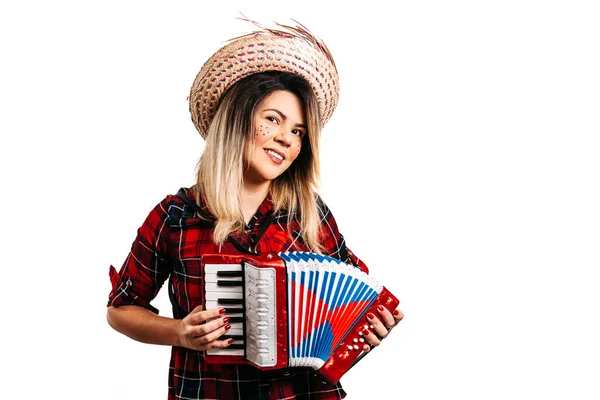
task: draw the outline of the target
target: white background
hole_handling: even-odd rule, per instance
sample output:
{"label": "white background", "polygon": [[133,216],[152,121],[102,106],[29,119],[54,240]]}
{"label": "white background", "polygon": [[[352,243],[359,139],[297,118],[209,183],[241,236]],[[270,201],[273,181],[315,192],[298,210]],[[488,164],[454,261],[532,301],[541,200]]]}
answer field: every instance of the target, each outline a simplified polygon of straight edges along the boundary
{"label": "white background", "polygon": [[[111,330],[105,320],[109,264],[121,267],[141,222],[156,203],[180,187],[191,185],[203,142],[191,123],[186,100],[191,83],[205,60],[228,39],[253,28],[235,19],[240,11],[261,22],[300,20],[327,43],[338,64],[342,89],[340,104],[323,134],[323,193],[352,249],[370,266],[371,273],[399,296],[406,319],[381,346],[341,379],[351,398],[456,399],[600,399],[599,291],[600,187],[600,73],[600,12],[594,1],[398,1],[395,6],[377,0],[360,3],[300,2],[189,1],[7,2],[0,5],[0,111],[2,194],[2,377],[0,398],[166,399],[169,348],[139,344]],[[165,316],[171,313],[165,291],[154,303]]]}

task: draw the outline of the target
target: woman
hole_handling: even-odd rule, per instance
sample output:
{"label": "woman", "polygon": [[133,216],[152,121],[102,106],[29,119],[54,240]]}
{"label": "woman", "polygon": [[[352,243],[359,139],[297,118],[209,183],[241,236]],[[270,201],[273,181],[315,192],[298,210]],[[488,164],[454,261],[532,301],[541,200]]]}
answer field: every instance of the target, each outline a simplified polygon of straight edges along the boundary
{"label": "woman", "polygon": [[[237,398],[248,399],[312,398],[335,399],[346,397],[340,384],[332,385],[325,382],[310,368],[296,368],[265,372],[248,365],[223,365],[206,363],[203,358],[203,350],[228,347],[233,340],[220,338],[232,327],[223,308],[203,310],[202,306],[200,258],[203,254],[275,253],[281,251],[311,251],[334,257],[368,272],[366,266],[347,248],[330,211],[316,194],[319,177],[319,140],[321,128],[331,115],[338,99],[338,79],[333,60],[322,43],[317,41],[302,28],[287,28],[286,31],[264,30],[237,39],[226,45],[207,61],[194,82],[190,97],[190,109],[195,125],[207,142],[199,163],[196,184],[164,199],[153,209],[139,230],[129,255],[119,273],[111,267],[112,292],[109,297],[107,321],[116,330],[140,342],[173,346],[169,380],[169,399]],[[370,315],[367,319],[373,327],[364,331],[365,351],[378,344],[404,316],[400,310],[391,311],[381,308],[378,316]],[[168,278],[175,319],[162,317],[150,303]]]}

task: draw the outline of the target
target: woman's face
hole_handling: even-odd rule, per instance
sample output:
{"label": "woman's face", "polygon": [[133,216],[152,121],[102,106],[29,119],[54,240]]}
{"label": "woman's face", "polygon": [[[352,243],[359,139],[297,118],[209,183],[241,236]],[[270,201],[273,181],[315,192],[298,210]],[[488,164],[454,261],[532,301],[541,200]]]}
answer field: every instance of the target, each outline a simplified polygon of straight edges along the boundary
{"label": "woman's face", "polygon": [[254,121],[254,146],[250,148],[246,163],[248,167],[244,173],[244,180],[258,184],[269,182],[283,173],[297,157],[300,152],[303,138],[307,131],[304,113],[299,98],[291,92],[278,90],[267,96],[257,107],[253,117]]}

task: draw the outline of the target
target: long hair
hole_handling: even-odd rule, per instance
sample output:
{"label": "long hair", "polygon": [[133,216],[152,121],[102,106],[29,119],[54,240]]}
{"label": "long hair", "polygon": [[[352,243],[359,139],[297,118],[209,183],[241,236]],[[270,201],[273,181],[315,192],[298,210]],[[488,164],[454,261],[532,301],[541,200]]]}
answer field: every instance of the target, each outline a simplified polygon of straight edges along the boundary
{"label": "long hair", "polygon": [[199,203],[201,195],[209,210],[217,219],[213,238],[216,243],[223,243],[230,233],[243,229],[244,221],[240,205],[240,196],[243,183],[246,156],[254,145],[254,113],[258,105],[271,93],[278,90],[289,91],[298,97],[304,111],[308,133],[304,137],[299,155],[285,172],[272,181],[269,189],[276,212],[286,215],[289,220],[297,219],[301,226],[300,236],[313,252],[322,252],[319,237],[320,216],[316,194],[320,182],[319,143],[321,128],[321,123],[317,100],[311,87],[301,76],[285,72],[269,71],[251,75],[239,81],[224,94],[208,130],[205,149],[198,163],[196,197]]}

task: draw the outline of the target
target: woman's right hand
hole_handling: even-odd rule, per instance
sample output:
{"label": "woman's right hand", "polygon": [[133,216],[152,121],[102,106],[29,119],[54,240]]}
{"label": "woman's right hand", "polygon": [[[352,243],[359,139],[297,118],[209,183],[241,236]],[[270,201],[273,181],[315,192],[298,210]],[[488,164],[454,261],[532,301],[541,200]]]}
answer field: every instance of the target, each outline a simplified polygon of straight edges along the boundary
{"label": "woman's right hand", "polygon": [[206,350],[218,348],[227,348],[233,341],[233,339],[217,340],[230,329],[229,317],[220,318],[225,312],[224,308],[216,309],[204,310],[202,306],[198,306],[180,321],[179,330],[179,346],[188,348],[194,350]]}

